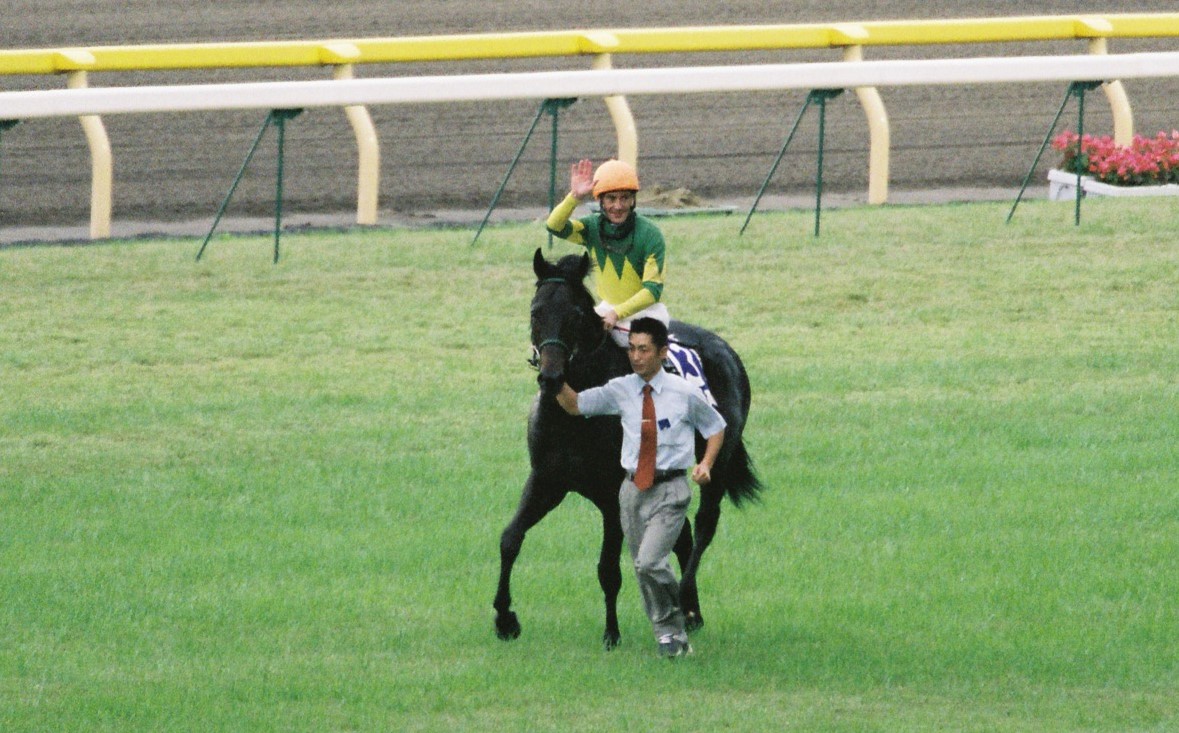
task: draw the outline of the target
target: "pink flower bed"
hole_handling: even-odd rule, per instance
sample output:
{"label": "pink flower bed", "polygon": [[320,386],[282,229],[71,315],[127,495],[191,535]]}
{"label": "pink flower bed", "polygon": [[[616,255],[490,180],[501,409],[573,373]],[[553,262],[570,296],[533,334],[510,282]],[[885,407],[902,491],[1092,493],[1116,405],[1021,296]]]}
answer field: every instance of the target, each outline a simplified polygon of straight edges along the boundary
{"label": "pink flower bed", "polygon": [[1110,136],[1095,137],[1087,134],[1082,137],[1071,131],[1065,131],[1053,139],[1052,146],[1063,154],[1060,169],[1073,173],[1080,173],[1092,176],[1100,182],[1123,186],[1140,186],[1179,183],[1179,130],[1173,130],[1169,135],[1162,131],[1153,137],[1135,136],[1130,145],[1125,147],[1117,145]]}

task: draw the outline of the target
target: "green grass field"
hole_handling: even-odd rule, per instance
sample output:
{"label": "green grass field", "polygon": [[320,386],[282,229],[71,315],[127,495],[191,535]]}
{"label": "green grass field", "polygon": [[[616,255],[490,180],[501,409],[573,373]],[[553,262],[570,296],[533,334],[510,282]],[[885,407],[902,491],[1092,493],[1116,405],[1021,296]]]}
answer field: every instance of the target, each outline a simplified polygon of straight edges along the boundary
{"label": "green grass field", "polygon": [[536,378],[526,365],[532,252],[546,240],[538,224],[494,227],[472,249],[469,231],[368,231],[287,235],[276,267],[266,238],[217,238],[199,264],[191,239],[0,250],[0,730],[9,731],[911,731],[1171,731],[1179,729],[1179,376],[1179,263],[1173,202],[1089,200],[1078,228],[1070,204],[1025,203],[1009,226],[1004,203],[826,211],[821,238],[812,238],[810,213],[760,214],[738,239],[739,217],[682,217],[662,221],[672,249],[667,300],[675,316],[720,330],[744,356],[755,392],[747,439],[767,490],[760,505],[726,512],[700,578],[707,626],[694,637],[695,656],[673,664],[657,659],[629,570],[620,600],[623,646],[601,650],[602,605],[595,574],[600,522],[591,506],[575,495],[528,536],[513,587],[524,636],[504,644],[491,626],[500,532],[514,510],[527,469],[523,429]]}

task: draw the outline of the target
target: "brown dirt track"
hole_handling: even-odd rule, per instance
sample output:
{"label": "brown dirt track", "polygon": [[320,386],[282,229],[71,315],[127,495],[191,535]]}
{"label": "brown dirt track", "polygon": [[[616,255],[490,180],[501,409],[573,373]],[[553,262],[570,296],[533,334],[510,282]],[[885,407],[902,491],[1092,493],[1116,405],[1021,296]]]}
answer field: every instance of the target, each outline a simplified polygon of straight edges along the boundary
{"label": "brown dirt track", "polygon": [[[792,3],[740,0],[723,4],[658,0],[638,3],[436,0],[402,3],[225,0],[216,4],[166,1],[2,0],[0,48],[68,47],[115,44],[365,37],[583,28],[676,26],[1077,13],[1175,11],[1174,0],[1124,3],[981,0],[974,2],[807,0]],[[1064,94],[1060,84],[1027,84],[883,89],[892,125],[892,188],[896,191],[968,186],[1017,187]],[[382,146],[381,217],[391,219],[442,208],[482,210],[492,197],[537,109],[536,101],[372,108]],[[633,97],[644,183],[687,187],[709,200],[751,201],[805,97],[805,92]],[[115,159],[115,223],[130,221],[211,221],[266,113],[243,112],[111,116],[106,119]],[[89,220],[89,160],[83,137],[75,119],[29,121],[3,133],[0,143],[0,243],[24,227],[80,225]],[[313,214],[351,215],[355,206],[355,150],[350,128],[338,110],[312,110],[288,125],[285,206],[290,224]],[[830,190],[863,198],[867,183],[867,136],[863,115],[851,94],[830,104],[825,179]],[[613,154],[613,130],[602,103],[591,98],[561,113],[561,185],[568,160],[581,154],[597,158]],[[310,69],[95,75],[93,85],[326,78],[325,70]],[[548,135],[543,127],[533,139],[500,204],[505,207],[544,205],[548,189]],[[1127,81],[1137,129],[1147,133],[1179,126],[1173,105],[1179,81]],[[558,68],[588,68],[585,58],[530,61],[360,67],[358,77]],[[915,49],[867,49],[868,59],[1085,52],[1083,42]],[[234,201],[230,215],[264,215],[273,207],[274,137],[261,147]],[[807,117],[770,191],[803,194],[813,185],[816,139],[814,114]],[[617,57],[616,67],[836,59],[835,52],[688,56]],[[1098,93],[1087,108],[1086,130],[1109,132],[1109,108]],[[61,78],[0,77],[0,89],[60,88]],[[1176,49],[1174,41],[1112,42],[1112,52]],[[1063,123],[1072,127],[1075,107]]]}

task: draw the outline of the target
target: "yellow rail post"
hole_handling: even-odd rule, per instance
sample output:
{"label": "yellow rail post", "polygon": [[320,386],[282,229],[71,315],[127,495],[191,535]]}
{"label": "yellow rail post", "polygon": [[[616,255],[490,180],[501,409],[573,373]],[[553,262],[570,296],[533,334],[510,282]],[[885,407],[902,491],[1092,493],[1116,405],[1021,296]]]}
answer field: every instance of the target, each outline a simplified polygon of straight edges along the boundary
{"label": "yellow rail post", "polygon": [[[91,158],[91,200],[90,233],[91,239],[102,239],[111,237],[113,174],[113,163],[110,142],[101,117],[96,115],[82,115],[79,119],[87,140]],[[71,89],[87,88],[87,72],[83,70],[68,71],[67,80],[67,87]],[[87,63],[86,58],[70,58],[71,62]],[[92,55],[88,63],[94,62]]]}
{"label": "yellow rail post", "polygon": [[[380,161],[379,140],[370,113],[364,105],[351,105],[344,108],[345,114],[354,132],[357,144],[358,154],[357,222],[361,225],[376,225],[378,216]],[[352,64],[336,64],[333,68],[333,79],[340,80],[352,79],[354,75]]]}
{"label": "yellow rail post", "polygon": [[[1120,80],[1110,80],[1103,85],[1103,89],[1111,108],[1114,140],[1118,145],[1127,146],[1131,144],[1134,133],[1134,127],[1132,109],[1124,86]],[[1108,39],[1104,37],[1089,39],[1089,53],[1103,55],[1108,53]]]}
{"label": "yellow rail post", "polygon": [[[887,202],[889,189],[890,162],[890,126],[887,112],[881,96],[875,87],[859,87],[854,90],[864,112],[868,123],[870,139],[868,203],[874,205],[880,205]],[[844,47],[843,60],[849,62],[863,61],[863,46],[853,45]]]}
{"label": "yellow rail post", "polygon": [[[1103,85],[1103,89],[1111,108],[1114,141],[1120,145],[1130,145],[1133,137],[1133,118],[1130,104],[1123,85],[1119,80],[1106,80]],[[1101,55],[1108,55],[1108,37],[1114,33],[1114,25],[1104,17],[1079,17],[1075,22],[1075,35],[1079,38],[1088,38],[1088,50],[1090,54]]]}
{"label": "yellow rail post", "polygon": [[[618,159],[637,167],[638,159],[637,127],[626,97],[622,95],[613,95],[603,98],[615,127]],[[592,33],[585,36],[586,45],[599,49],[617,47],[620,41],[615,35],[607,33]],[[591,68],[595,70],[608,70],[612,68],[612,57],[610,53],[599,52],[593,56]]]}

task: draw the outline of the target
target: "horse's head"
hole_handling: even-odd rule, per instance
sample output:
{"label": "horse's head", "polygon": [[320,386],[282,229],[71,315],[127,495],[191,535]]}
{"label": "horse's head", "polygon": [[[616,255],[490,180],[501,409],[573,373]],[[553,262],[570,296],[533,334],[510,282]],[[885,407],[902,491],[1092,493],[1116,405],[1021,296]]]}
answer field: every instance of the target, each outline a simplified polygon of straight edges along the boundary
{"label": "horse's head", "polygon": [[566,364],[596,335],[601,333],[600,319],[593,309],[593,300],[583,283],[590,265],[589,255],[569,255],[554,263],[548,262],[537,248],[533,265],[537,280],[536,292],[531,304],[531,341],[536,354],[539,371],[538,381],[545,394],[555,394],[564,380]]}

